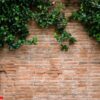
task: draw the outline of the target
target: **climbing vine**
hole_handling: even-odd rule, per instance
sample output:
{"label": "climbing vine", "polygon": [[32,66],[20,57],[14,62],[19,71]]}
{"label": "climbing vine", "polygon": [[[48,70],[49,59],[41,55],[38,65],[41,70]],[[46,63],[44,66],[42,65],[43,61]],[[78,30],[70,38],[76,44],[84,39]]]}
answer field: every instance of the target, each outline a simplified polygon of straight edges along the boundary
{"label": "climbing vine", "polygon": [[96,39],[97,42],[100,42],[100,0],[79,0],[80,2],[80,9],[76,12],[73,13],[72,18],[76,20],[78,20],[82,22],[86,29],[89,33],[89,37],[90,36]]}
{"label": "climbing vine", "polygon": [[26,44],[36,44],[37,42],[37,37],[34,36],[32,39],[28,40],[27,39],[28,34],[29,36],[29,32],[27,26],[29,20],[33,20],[42,28],[47,28],[51,26],[55,26],[55,35],[54,35],[57,40],[58,41],[60,45],[62,50],[68,50],[68,46],[71,44],[73,44],[76,40],[72,35],[65,30],[65,28],[67,24],[67,20],[63,12],[63,5],[59,2],[52,2],[49,0],[0,0],[0,8],[1,6],[0,15],[0,47],[4,47],[6,44],[9,48],[10,49],[16,49],[20,47],[21,45]]}

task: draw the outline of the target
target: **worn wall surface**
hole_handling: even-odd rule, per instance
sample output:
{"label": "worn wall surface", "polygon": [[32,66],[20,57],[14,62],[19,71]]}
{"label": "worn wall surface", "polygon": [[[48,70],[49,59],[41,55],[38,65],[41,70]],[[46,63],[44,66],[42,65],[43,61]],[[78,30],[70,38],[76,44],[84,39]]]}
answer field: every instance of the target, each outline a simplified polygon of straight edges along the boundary
{"label": "worn wall surface", "polygon": [[[27,46],[23,46],[19,49],[15,51],[10,51],[6,48],[0,50],[0,96],[4,96],[4,100],[100,100],[100,46],[92,39],[88,36],[83,27],[80,23],[76,22],[70,22],[66,28],[70,33],[77,38],[77,43],[74,45],[70,46],[70,48],[68,52],[61,52],[58,44],[53,35],[54,31],[54,29],[53,28],[47,29],[40,29],[33,23],[35,22],[30,22],[29,24],[29,28],[31,35],[28,37],[32,37],[36,33],[38,37],[38,45],[34,46],[35,45]],[[66,15],[70,15],[71,11],[75,10],[72,8],[68,8],[70,9],[66,9]]]}

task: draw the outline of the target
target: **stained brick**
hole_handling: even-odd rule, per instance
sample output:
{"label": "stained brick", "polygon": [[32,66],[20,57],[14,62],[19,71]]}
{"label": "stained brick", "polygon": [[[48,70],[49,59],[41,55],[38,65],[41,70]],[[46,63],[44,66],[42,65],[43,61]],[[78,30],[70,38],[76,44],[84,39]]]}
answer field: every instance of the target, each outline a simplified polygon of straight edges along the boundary
{"label": "stained brick", "polygon": [[[39,29],[36,24],[30,20],[29,25],[29,30],[31,35],[27,38],[31,38],[35,33],[39,39],[38,45],[36,46],[33,45],[29,46],[23,46],[19,49],[15,51],[9,51],[8,49],[4,48],[4,49],[0,51],[0,95],[4,96],[4,100],[58,100],[100,100],[100,49],[98,44],[92,39],[88,36],[83,27],[80,23],[76,22],[70,22],[66,28],[72,35],[76,37],[78,41],[75,45],[71,46],[68,52],[64,52],[60,51],[60,48],[56,40],[53,35],[54,32],[54,28],[52,27],[49,29]],[[66,16],[70,16],[73,11],[77,10],[77,8],[69,7],[69,8],[65,10]]]}

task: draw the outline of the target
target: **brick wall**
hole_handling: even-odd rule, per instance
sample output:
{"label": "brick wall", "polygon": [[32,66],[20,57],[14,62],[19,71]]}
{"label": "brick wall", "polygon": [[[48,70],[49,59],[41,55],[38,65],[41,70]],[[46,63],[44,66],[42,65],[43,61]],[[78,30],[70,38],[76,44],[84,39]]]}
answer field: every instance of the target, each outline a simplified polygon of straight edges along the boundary
{"label": "brick wall", "polygon": [[[19,49],[15,51],[10,51],[5,48],[2,50],[0,50],[0,96],[4,96],[4,100],[100,100],[100,49],[99,44],[98,44],[88,36],[81,24],[77,22],[70,22],[66,28],[66,29],[76,37],[78,42],[75,45],[71,46],[68,52],[64,52],[60,51],[58,43],[56,41],[53,36],[54,29],[53,28],[47,29],[40,29],[36,26],[34,22],[30,22],[29,25],[29,29],[31,34],[29,38],[33,36],[35,34],[37,34],[39,40],[38,45],[34,46],[35,45],[29,46],[24,46]],[[74,9],[75,11],[75,8],[69,8],[67,9],[66,10],[66,16],[69,16]]]}

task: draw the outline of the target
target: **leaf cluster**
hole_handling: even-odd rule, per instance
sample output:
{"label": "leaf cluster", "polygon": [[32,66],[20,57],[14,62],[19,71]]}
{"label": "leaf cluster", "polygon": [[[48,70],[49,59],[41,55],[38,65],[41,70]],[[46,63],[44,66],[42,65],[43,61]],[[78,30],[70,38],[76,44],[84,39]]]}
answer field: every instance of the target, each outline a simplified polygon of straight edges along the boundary
{"label": "leaf cluster", "polygon": [[[67,24],[67,21],[63,12],[62,11],[63,7],[61,3],[60,2],[55,5],[49,0],[0,0],[0,8],[1,6],[0,15],[0,47],[4,47],[6,44],[9,48],[10,49],[16,49],[20,47],[21,45],[26,44],[36,44],[37,40],[36,36],[35,38],[34,36],[31,40],[27,40],[27,35],[28,37],[29,33],[27,25],[29,20],[35,20],[40,27],[44,28],[48,28],[50,26],[55,26],[56,34],[57,32],[56,38],[62,47],[63,47],[63,44],[64,41],[69,41],[70,43],[74,43],[76,41],[74,37],[73,37],[67,32],[66,32],[65,28]],[[65,47],[68,48],[66,43]]]}
{"label": "leaf cluster", "polygon": [[76,12],[73,13],[72,17],[73,19],[78,20],[82,22],[86,29],[89,33],[89,37],[90,36],[96,39],[97,42],[100,42],[100,0],[80,0],[80,9]]}

